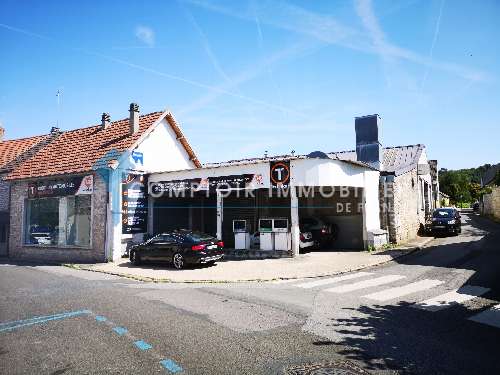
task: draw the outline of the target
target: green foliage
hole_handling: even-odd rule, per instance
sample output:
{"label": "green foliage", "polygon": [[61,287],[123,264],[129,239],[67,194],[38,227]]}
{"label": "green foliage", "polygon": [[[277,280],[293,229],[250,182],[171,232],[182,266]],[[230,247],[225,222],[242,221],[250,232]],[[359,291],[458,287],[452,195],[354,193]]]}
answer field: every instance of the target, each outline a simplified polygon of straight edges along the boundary
{"label": "green foliage", "polygon": [[494,183],[496,186],[500,186],[500,170],[498,170],[495,177],[494,182]]}
{"label": "green foliage", "polygon": [[[491,168],[491,164],[486,164],[480,167],[468,169],[452,170],[441,169],[439,172],[439,176],[440,190],[450,196],[450,200],[455,204],[461,202],[461,203],[472,202],[479,200],[481,196],[488,193],[489,188],[481,188],[481,178],[487,169]],[[498,179],[500,183],[500,176],[497,175]]]}

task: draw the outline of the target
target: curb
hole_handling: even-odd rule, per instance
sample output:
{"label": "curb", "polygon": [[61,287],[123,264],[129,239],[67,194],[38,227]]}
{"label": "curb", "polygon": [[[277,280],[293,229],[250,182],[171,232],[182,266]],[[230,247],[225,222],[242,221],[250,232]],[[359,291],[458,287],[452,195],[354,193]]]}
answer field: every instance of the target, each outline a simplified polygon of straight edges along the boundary
{"label": "curb", "polygon": [[195,280],[191,279],[181,280],[174,280],[166,278],[157,278],[141,276],[124,273],[94,269],[88,266],[84,266],[76,264],[61,264],[65,267],[77,270],[100,273],[116,276],[142,282],[157,283],[186,284],[220,284],[243,283],[257,283],[287,280],[310,279],[321,277],[327,277],[362,270],[370,267],[374,267],[386,264],[397,259],[407,256],[421,250],[435,238],[430,237],[417,246],[405,248],[396,248],[392,250],[405,250],[405,252],[389,260],[383,261],[379,263],[368,265],[332,273],[320,274],[312,276],[280,277],[261,279],[249,279],[227,280],[213,280],[209,279],[203,280]]}

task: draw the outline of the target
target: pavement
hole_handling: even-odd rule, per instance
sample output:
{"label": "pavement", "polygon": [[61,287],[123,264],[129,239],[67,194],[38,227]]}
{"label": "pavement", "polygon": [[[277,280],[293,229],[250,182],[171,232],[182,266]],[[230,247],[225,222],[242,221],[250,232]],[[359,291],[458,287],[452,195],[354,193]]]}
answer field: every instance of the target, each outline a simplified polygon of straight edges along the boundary
{"label": "pavement", "polygon": [[500,339],[500,247],[500,225],[474,215],[464,214],[463,232],[459,236],[436,238],[421,250],[383,264],[335,276],[246,283],[148,283],[103,273],[82,271],[60,266],[30,265],[0,262],[0,374],[152,374],[280,374],[284,375],[346,373],[353,375],[426,374],[499,374],[498,343]]}
{"label": "pavement", "polygon": [[433,237],[419,237],[405,245],[375,252],[361,251],[320,251],[301,254],[295,258],[261,259],[230,260],[218,262],[212,266],[193,267],[179,270],[167,265],[143,264],[138,266],[132,265],[126,257],[117,262],[112,262],[96,264],[68,264],[67,266],[72,268],[109,274],[147,282],[212,282],[217,283],[282,280],[328,276],[348,272],[386,263],[423,247],[432,241]]}

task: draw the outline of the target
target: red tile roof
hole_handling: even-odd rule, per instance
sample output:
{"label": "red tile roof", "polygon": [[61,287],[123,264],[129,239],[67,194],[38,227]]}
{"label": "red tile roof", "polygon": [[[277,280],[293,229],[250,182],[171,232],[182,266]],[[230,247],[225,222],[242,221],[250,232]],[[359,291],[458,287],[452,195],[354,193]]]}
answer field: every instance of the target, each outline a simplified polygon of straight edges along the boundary
{"label": "red tile roof", "polygon": [[189,145],[185,139],[170,112],[154,112],[139,117],[139,131],[133,134],[129,134],[129,118],[113,122],[105,130],[99,125],[63,132],[34,156],[20,165],[7,176],[8,180],[81,173],[91,171],[94,165],[109,152],[117,151],[121,153],[131,148],[138,141],[152,130],[154,124],[164,117],[169,123],[194,164],[199,167],[200,163]]}
{"label": "red tile roof", "polygon": [[0,141],[0,170],[7,168],[11,164],[21,157],[31,149],[41,142],[47,139],[50,135],[41,135],[32,137],[13,140]]}

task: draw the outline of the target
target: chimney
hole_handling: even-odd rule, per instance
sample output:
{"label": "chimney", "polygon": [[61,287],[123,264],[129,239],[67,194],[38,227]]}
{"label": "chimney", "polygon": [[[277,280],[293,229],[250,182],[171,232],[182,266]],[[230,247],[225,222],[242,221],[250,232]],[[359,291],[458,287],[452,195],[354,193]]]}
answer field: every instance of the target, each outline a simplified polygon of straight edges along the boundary
{"label": "chimney", "polygon": [[129,110],[130,114],[129,121],[130,131],[129,129],[130,134],[133,134],[139,131],[139,105],[135,103],[131,103],[130,106]]}
{"label": "chimney", "polygon": [[381,130],[381,119],[378,114],[374,114],[355,118],[356,144],[356,150],[357,160],[365,163],[379,170],[382,168],[382,163],[383,157],[382,148],[379,137]]}
{"label": "chimney", "polygon": [[110,125],[111,124],[110,119],[110,115],[107,113],[102,113],[101,122],[101,129],[107,129]]}
{"label": "chimney", "polygon": [[59,127],[53,126],[52,125],[50,132],[50,134],[59,134],[61,132]]}
{"label": "chimney", "polygon": [[0,126],[0,142],[3,141],[4,136],[5,132],[5,129],[4,128]]}

